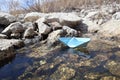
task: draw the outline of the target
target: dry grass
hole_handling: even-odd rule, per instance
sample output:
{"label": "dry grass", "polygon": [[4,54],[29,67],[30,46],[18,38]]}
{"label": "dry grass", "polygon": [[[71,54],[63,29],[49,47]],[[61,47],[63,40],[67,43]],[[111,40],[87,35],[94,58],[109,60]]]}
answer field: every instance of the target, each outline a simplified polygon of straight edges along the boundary
{"label": "dry grass", "polygon": [[[41,0],[35,0],[37,1],[33,3],[35,4],[30,5],[26,2],[24,3],[28,5],[28,6],[29,7],[25,8],[22,7],[18,9],[20,10],[16,10],[15,6],[14,7],[15,9],[11,11],[10,9],[10,13],[14,14],[18,14],[24,12],[24,13],[27,12],[31,12],[35,11],[40,12],[58,12],[63,11],[67,9],[74,9],[79,8],[80,10],[81,7],[85,7],[85,8],[90,6],[93,7],[96,5],[101,6],[103,4],[110,4],[114,2],[120,3],[120,0],[42,0],[42,3]],[[9,6],[11,7],[11,5],[15,5],[14,4],[12,1],[12,4]],[[26,1],[31,1],[32,0],[28,0]],[[17,8],[18,6],[19,5],[16,6]],[[17,4],[19,3],[14,3]]]}

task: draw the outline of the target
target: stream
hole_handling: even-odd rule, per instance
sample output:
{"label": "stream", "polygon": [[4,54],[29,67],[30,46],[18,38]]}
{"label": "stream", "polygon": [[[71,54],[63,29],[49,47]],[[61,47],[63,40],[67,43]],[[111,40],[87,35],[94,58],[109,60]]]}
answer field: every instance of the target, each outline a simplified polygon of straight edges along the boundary
{"label": "stream", "polygon": [[35,46],[25,47],[21,49],[16,51],[16,54],[14,58],[13,58],[8,62],[0,67],[0,80],[24,80],[28,79],[33,80],[74,80],[106,80],[104,79],[111,80],[119,80],[120,78],[120,48],[115,45],[119,43],[100,41],[96,40],[98,41],[92,41],[88,44],[86,48],[82,48],[80,47],[73,49],[66,47],[60,47],[53,49],[48,48],[48,49],[43,46],[39,45]]}

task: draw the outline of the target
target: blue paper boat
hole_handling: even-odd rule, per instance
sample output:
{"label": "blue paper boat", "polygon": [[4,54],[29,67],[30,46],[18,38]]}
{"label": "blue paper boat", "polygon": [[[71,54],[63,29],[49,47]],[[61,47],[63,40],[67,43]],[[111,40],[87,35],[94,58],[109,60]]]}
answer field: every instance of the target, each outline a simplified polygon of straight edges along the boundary
{"label": "blue paper boat", "polygon": [[72,37],[62,37],[58,39],[60,40],[60,41],[66,45],[71,48],[74,48],[80,46],[85,47],[88,42],[90,41],[90,38],[86,38]]}

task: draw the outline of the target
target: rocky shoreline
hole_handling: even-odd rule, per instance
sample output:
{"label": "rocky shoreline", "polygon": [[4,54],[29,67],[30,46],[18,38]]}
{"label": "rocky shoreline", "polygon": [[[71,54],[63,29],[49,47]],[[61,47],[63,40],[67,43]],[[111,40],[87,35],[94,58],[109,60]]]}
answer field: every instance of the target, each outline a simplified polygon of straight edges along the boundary
{"label": "rocky shoreline", "polygon": [[[41,71],[42,69],[46,74],[46,68],[51,69],[50,70],[54,69],[54,66],[56,66],[63,61],[63,62],[66,63],[61,65],[60,65],[55,73],[49,76],[43,75],[42,75],[41,79],[45,79],[48,77],[53,78],[51,79],[57,80],[59,77],[58,78],[54,77],[61,73],[61,80],[67,80],[75,78],[75,74],[83,74],[75,72],[75,69],[82,66],[86,66],[91,68],[94,69],[94,67],[100,66],[100,64],[105,63],[104,66],[105,70],[108,69],[113,75],[111,76],[104,74],[106,76],[104,76],[99,80],[106,80],[113,79],[117,80],[117,78],[113,76],[115,75],[120,77],[119,73],[114,72],[118,70],[119,66],[115,70],[115,71],[113,69],[116,65],[120,65],[117,61],[112,60],[110,56],[113,55],[112,51],[117,50],[119,50],[120,46],[120,13],[120,4],[115,4],[117,5],[108,5],[104,6],[104,4],[101,8],[87,9],[82,9],[79,11],[67,12],[51,13],[47,13],[33,12],[25,14],[20,14],[16,16],[14,16],[8,13],[2,12],[0,12],[0,61],[4,60],[7,58],[11,57],[16,54],[15,53],[16,49],[17,49],[40,43],[40,45],[37,49],[33,50],[33,53],[29,55],[29,54],[26,56],[32,57],[36,57],[38,58],[42,56],[49,60],[49,55],[47,55],[50,51],[59,48],[56,46],[60,46],[60,42],[58,41],[59,37],[69,37],[67,36],[74,37],[72,36],[81,37],[87,37],[91,38],[90,46],[88,43],[88,48],[90,53],[95,55],[96,55],[93,60],[91,57],[91,59],[80,62],[75,62],[80,58],[80,59],[82,58],[77,55],[72,55],[66,56],[68,55],[61,55],[66,58],[70,58],[71,63],[67,59],[66,62],[65,62],[63,57],[56,57],[55,55],[55,59],[58,58],[58,63],[56,63],[56,60],[52,59],[53,62],[49,64],[46,64],[47,60],[44,60],[37,64],[42,66],[38,67],[37,65],[26,71],[30,72],[34,67],[39,69],[35,70],[35,75]],[[102,76],[100,75],[102,74],[93,73],[85,74],[84,72],[84,78],[87,80],[93,80],[97,79]],[[115,53],[113,54],[117,57],[119,57],[119,51]],[[27,75],[22,75],[21,74],[20,79],[24,79],[24,77],[28,75],[26,74]],[[94,54],[94,50],[98,53],[100,53],[98,55]],[[73,67],[75,68],[70,67],[69,68],[70,64],[76,67]],[[46,46],[48,48],[49,46],[50,50],[46,50]],[[38,56],[34,53],[42,53],[38,55]],[[97,61],[99,62],[93,62],[98,59],[101,59]],[[102,53],[107,53],[108,52],[109,54],[102,55],[104,54]],[[69,64],[65,65],[68,61],[70,63]],[[104,62],[108,59],[111,59],[107,61],[107,62]],[[78,69],[81,71],[82,67]],[[64,77],[68,75],[68,78]],[[63,73],[67,75],[64,76]],[[45,66],[49,66],[50,67],[45,67]],[[98,49],[99,52],[97,52]],[[94,64],[93,66],[91,65]],[[69,70],[70,72],[67,71]]]}
{"label": "rocky shoreline", "polygon": [[[67,13],[63,12],[59,13],[43,13],[33,12],[25,14],[21,14],[16,17],[7,13],[0,12],[0,40],[1,38],[0,45],[1,43],[0,51],[1,51],[0,55],[3,55],[3,52],[8,50],[9,52],[9,50],[6,46],[6,49],[2,50],[3,47],[4,49],[4,43],[8,42],[8,43],[12,43],[14,45],[8,44],[7,45],[7,46],[12,47],[15,45],[20,47],[24,45],[28,45],[45,40],[47,41],[45,43],[49,46],[56,46],[59,42],[58,43],[58,38],[64,36],[75,36],[79,37],[83,36],[87,37],[91,37],[91,38],[95,36],[98,38],[106,39],[111,40],[118,40],[119,42],[120,36],[119,38],[120,33],[120,29],[119,22],[120,24],[119,15],[119,11],[115,9],[116,7],[115,8],[111,8],[111,11],[113,11],[116,13],[112,14],[112,12],[107,12],[107,10],[104,10],[102,11],[98,9],[98,10],[81,10],[81,12],[71,12]],[[18,44],[10,42],[12,41],[14,42],[15,41],[11,39],[16,39]],[[8,54],[10,53],[5,53]],[[5,42],[4,41],[5,39]]]}

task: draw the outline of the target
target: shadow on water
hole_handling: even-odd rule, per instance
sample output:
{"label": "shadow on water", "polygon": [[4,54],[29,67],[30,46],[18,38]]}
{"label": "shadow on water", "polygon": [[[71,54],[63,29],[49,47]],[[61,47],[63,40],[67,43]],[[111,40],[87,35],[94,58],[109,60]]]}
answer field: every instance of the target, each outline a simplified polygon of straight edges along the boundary
{"label": "shadow on water", "polygon": [[15,55],[11,56],[13,57],[7,58],[5,59],[0,61],[0,68],[9,63],[10,61],[11,63],[13,59],[14,61]]}
{"label": "shadow on water", "polygon": [[[0,73],[0,80],[5,80],[3,79],[8,80],[16,80],[18,76],[22,74],[27,67],[32,63],[32,58],[30,58],[24,55],[25,54],[18,54],[20,53],[16,54],[14,57],[7,59],[5,59],[5,60],[1,62]],[[29,50],[28,52],[30,52]]]}

